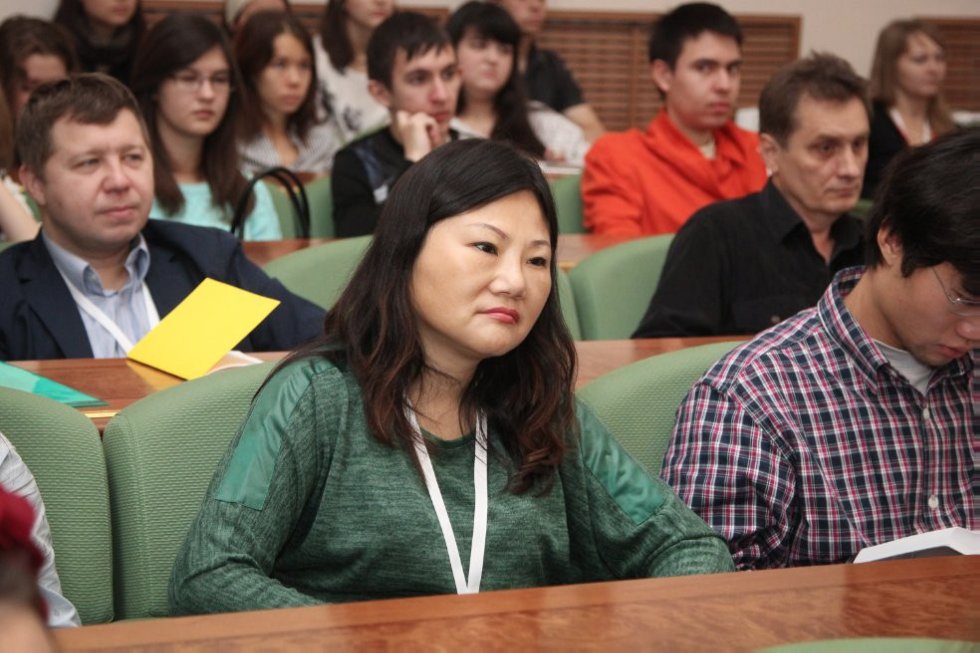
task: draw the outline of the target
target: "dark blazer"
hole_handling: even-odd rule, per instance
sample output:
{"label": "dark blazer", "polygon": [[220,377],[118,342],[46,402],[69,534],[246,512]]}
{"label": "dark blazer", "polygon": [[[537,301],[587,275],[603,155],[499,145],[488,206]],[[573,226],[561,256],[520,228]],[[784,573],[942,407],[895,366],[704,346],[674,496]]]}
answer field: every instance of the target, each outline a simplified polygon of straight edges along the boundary
{"label": "dark blazer", "polygon": [[[150,266],[145,280],[161,318],[178,305],[204,278],[209,277],[282,302],[259,326],[235,348],[245,351],[271,351],[292,349],[322,332],[324,311],[312,303],[293,294],[246,258],[237,239],[221,230],[151,219],[142,231],[150,253]],[[39,234],[34,240],[14,245],[0,253],[0,360],[20,360],[93,357],[92,350],[78,309]]]}

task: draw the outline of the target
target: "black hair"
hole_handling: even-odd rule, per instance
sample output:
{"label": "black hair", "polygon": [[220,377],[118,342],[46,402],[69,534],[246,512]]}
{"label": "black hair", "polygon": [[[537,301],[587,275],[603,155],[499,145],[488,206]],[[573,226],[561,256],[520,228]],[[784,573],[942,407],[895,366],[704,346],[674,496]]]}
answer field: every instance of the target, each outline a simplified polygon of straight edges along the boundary
{"label": "black hair", "polygon": [[[367,424],[375,439],[392,447],[401,445],[414,457],[413,432],[405,416],[407,392],[427,369],[411,295],[413,268],[432,225],[523,191],[533,194],[546,223],[553,252],[557,244],[557,217],[550,189],[537,163],[506,144],[483,139],[467,139],[442,145],[408,169],[396,183],[384,205],[372,243],[339,300],[326,317],[324,335],[283,363],[309,356],[320,356],[349,367],[361,386]],[[558,298],[556,257],[550,257],[551,289],[543,310],[523,342],[504,355],[483,360],[465,391],[461,409],[470,414],[484,410],[490,425],[518,466],[511,489],[522,493],[542,480],[547,487],[563,457],[576,424],[572,397],[576,355],[574,345],[563,319]]]}
{"label": "black hair", "polygon": [[651,32],[648,50],[650,63],[658,59],[664,61],[673,70],[686,40],[696,38],[704,32],[708,31],[733,38],[740,48],[743,41],[743,34],[735,18],[721,7],[711,3],[698,2],[680,5],[654,22]]}
{"label": "black hair", "polygon": [[924,146],[909,149],[895,158],[886,170],[884,182],[878,188],[868,218],[866,245],[866,262],[869,267],[879,266],[884,260],[877,241],[878,232],[883,229],[895,236],[902,245],[901,273],[906,277],[916,269],[948,262],[962,275],[966,292],[980,297],[980,212],[980,127],[951,132]]}
{"label": "black hair", "polygon": [[408,61],[433,49],[440,51],[446,47],[451,47],[449,36],[434,20],[420,13],[407,11],[398,11],[383,21],[372,33],[366,48],[368,78],[379,82],[390,90],[394,63],[398,50],[404,50]]}
{"label": "black hair", "polygon": [[[526,95],[523,86],[523,77],[518,73],[517,55],[521,34],[520,28],[509,13],[500,6],[476,0],[471,0],[458,8],[449,18],[446,27],[455,48],[471,29],[480,37],[512,46],[514,55],[512,67],[506,82],[494,98],[494,108],[497,118],[489,138],[505,141],[538,158],[544,158],[546,148],[534,131],[529,121]],[[460,91],[457,106],[457,114],[463,113],[466,107],[465,85]]]}

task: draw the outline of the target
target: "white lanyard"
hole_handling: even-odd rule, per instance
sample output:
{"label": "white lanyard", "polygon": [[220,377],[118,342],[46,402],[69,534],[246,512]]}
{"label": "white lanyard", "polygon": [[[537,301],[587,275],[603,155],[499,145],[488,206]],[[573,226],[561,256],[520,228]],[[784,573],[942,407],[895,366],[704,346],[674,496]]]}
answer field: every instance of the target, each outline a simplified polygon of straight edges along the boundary
{"label": "white lanyard", "polygon": [[468,580],[463,573],[461,559],[450,521],[426,446],[414,411],[410,407],[405,415],[415,432],[415,447],[423,473],[427,489],[443,534],[458,594],[471,594],[479,592],[482,576],[488,516],[487,445],[487,427],[486,416],[481,412],[477,419],[474,461],[474,491],[475,501]]}
{"label": "white lanyard", "polygon": [[[111,319],[73,284],[64,273],[61,273],[70,293],[78,306],[99,323],[116,341],[126,354],[133,348],[134,344],[127,335],[123,333],[117,324]],[[150,331],[159,323],[160,318],[145,281],[142,285],[142,293]]]}

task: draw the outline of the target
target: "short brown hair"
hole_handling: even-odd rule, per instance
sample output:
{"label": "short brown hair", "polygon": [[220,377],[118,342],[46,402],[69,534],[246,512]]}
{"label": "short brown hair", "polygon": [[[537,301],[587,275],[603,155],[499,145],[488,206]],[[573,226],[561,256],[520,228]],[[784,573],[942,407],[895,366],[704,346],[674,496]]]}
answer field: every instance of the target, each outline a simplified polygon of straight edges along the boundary
{"label": "short brown hair", "polygon": [[855,72],[848,62],[838,56],[827,53],[811,53],[808,57],[800,59],[781,68],[772,76],[762,91],[759,102],[759,131],[772,137],[783,147],[791,135],[797,128],[796,111],[800,101],[804,95],[816,100],[843,103],[853,99],[861,101],[870,120],[871,108],[867,93],[867,81]]}
{"label": "short brown hair", "polygon": [[99,73],[80,73],[64,79],[44,84],[34,91],[17,122],[15,142],[20,161],[37,176],[43,179],[43,169],[52,152],[51,132],[55,123],[63,118],[85,125],[107,125],[113,122],[123,110],[130,110],[139,122],[145,141],[149,144],[148,133],[135,98],[126,86],[112,77]]}

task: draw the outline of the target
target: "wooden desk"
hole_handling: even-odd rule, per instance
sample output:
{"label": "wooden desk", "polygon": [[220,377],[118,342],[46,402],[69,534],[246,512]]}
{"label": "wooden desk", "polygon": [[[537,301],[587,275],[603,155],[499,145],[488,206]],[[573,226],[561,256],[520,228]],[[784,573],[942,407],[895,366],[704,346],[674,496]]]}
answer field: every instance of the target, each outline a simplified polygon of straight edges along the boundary
{"label": "wooden desk", "polygon": [[[11,362],[16,365],[106,401],[109,406],[79,409],[90,416],[101,431],[115,413],[132,403],[152,393],[182,383],[178,378],[126,359],[65,359],[57,360]],[[638,340],[586,341],[576,343],[579,359],[579,370],[576,387],[581,387],[599,376],[629,363],[662,353],[697,345],[733,339],[729,337],[703,337],[699,338],[673,338]],[[265,360],[278,360],[284,356],[283,352],[251,354]]]}
{"label": "wooden desk", "polygon": [[129,622],[55,631],[55,637],[65,651],[346,650],[491,650],[495,651],[568,650],[624,651],[629,650],[746,650],[794,642],[856,637],[915,637],[980,641],[980,556],[962,556],[874,563],[593,584],[493,592],[471,596],[443,596],[231,614]]}
{"label": "wooden desk", "polygon": [[[581,234],[561,234],[559,238],[557,253],[559,266],[566,271],[570,269],[586,257],[602,249],[633,239],[628,236]],[[261,266],[278,257],[309,247],[323,244],[335,239],[316,238],[312,239],[291,239],[272,241],[247,241],[243,243],[244,252],[249,259]]]}

